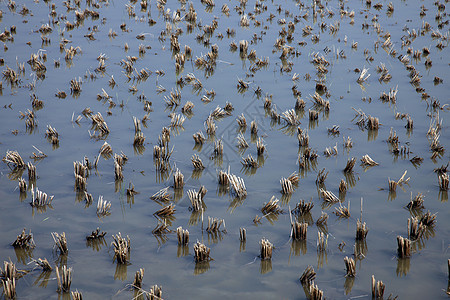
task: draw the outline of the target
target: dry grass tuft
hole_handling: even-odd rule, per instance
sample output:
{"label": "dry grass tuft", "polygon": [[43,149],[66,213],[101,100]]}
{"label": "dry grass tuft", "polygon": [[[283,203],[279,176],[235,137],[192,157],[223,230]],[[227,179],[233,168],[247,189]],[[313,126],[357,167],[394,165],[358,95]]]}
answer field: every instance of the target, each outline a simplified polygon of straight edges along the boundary
{"label": "dry grass tuft", "polygon": [[398,245],[397,252],[399,258],[411,257],[411,240],[401,237],[402,236],[397,236],[397,241]]}
{"label": "dry grass tuft", "polygon": [[360,219],[357,220],[356,238],[357,241],[365,240],[366,237],[368,232],[368,228],[366,226],[366,222],[362,223]]}
{"label": "dry grass tuft", "polygon": [[114,260],[117,260],[117,263],[121,264],[125,264],[128,262],[130,251],[131,245],[130,240],[128,236],[126,238],[122,237],[120,231],[116,236],[112,235],[114,242],[113,240],[112,244],[114,248]]}
{"label": "dry grass tuft", "polygon": [[97,206],[97,211],[96,211],[98,218],[110,215],[111,202],[110,201],[104,200],[102,195],[100,195],[98,199]]}
{"label": "dry grass tuft", "polygon": [[60,236],[58,233],[54,232],[51,233],[53,239],[55,243],[56,248],[60,251],[60,254],[64,255],[68,253],[67,238],[66,240],[65,232],[63,232]]}
{"label": "dry grass tuft", "polygon": [[177,235],[178,245],[183,245],[181,246],[188,245],[189,241],[189,231],[186,229],[185,231],[180,225],[177,229]]}
{"label": "dry grass tuft", "polygon": [[194,255],[195,261],[196,263],[203,262],[207,262],[211,260],[212,259],[210,256],[210,248],[209,248],[200,242],[198,240],[194,246]]}
{"label": "dry grass tuft", "polygon": [[265,203],[261,209],[261,211],[264,215],[272,213],[273,214],[278,214],[282,212],[282,211],[278,203],[279,203],[279,199],[276,199],[273,195],[269,201],[270,202]]}
{"label": "dry grass tuft", "polygon": [[383,298],[385,287],[384,283],[381,281],[376,281],[374,275],[372,275],[372,299],[383,299]]}
{"label": "dry grass tuft", "polygon": [[356,273],[356,269],[355,260],[346,256],[344,259],[345,264],[346,268],[346,277],[355,277]]}
{"label": "dry grass tuft", "polygon": [[268,240],[263,238],[260,242],[260,256],[261,260],[269,260],[272,258],[273,244],[268,241]]}
{"label": "dry grass tuft", "polygon": [[306,240],[307,234],[308,223],[293,222],[291,224],[291,235],[294,240]]}
{"label": "dry grass tuft", "polygon": [[16,247],[26,249],[32,249],[36,247],[33,237],[33,235],[30,229],[30,233],[28,235],[25,231],[25,228],[24,228],[21,234],[17,236],[16,240],[12,243],[12,246],[16,248]]}
{"label": "dry grass tuft", "polygon": [[300,283],[301,281],[302,285],[306,285],[308,287],[313,283],[316,277],[316,272],[315,272],[313,267],[309,265],[304,271],[302,274],[300,278]]}
{"label": "dry grass tuft", "polygon": [[142,283],[144,275],[144,270],[145,269],[141,268],[137,271],[136,271],[132,285],[134,288],[139,289],[142,287]]}
{"label": "dry grass tuft", "polygon": [[64,265],[62,268],[61,273],[62,273],[61,275],[59,269],[56,265],[56,273],[57,277],[58,287],[57,291],[60,293],[68,293],[70,290],[70,288],[72,280],[72,268],[68,268]]}
{"label": "dry grass tuft", "polygon": [[300,200],[300,202],[296,204],[295,208],[293,209],[292,209],[291,213],[301,216],[307,214],[311,211],[314,206],[314,202],[310,201],[308,203],[304,200]]}
{"label": "dry grass tuft", "polygon": [[333,203],[338,202],[339,202],[339,198],[336,196],[330,191],[328,191],[320,187],[319,192],[320,197],[322,197],[324,201]]}

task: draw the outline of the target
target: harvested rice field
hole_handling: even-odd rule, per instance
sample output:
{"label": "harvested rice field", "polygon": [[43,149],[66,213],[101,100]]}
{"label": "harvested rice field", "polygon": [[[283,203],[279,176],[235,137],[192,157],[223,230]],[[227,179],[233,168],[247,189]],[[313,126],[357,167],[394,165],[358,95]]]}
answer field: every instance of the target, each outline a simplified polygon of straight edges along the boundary
{"label": "harvested rice field", "polygon": [[359,0],[257,1],[75,0],[8,1],[0,1],[0,227],[0,293],[6,299],[235,299],[384,299],[447,299],[450,293],[449,125],[449,20],[446,1]]}

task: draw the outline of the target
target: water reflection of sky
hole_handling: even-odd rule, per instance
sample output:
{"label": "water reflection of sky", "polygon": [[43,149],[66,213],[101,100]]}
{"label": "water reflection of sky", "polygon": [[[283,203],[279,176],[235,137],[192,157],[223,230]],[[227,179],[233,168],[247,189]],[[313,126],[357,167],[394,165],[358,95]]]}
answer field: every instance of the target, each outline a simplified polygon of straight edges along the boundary
{"label": "water reflection of sky", "polygon": [[[65,22],[76,23],[75,12],[56,2],[56,20],[49,17],[51,2],[16,3],[15,11],[1,4],[3,29],[8,30],[15,24],[14,40],[4,40],[2,73],[8,66],[16,71],[23,62],[26,69],[17,86],[11,86],[3,76],[0,117],[0,153],[4,156],[8,150],[17,150],[26,162],[36,165],[37,177],[34,186],[54,197],[51,206],[31,207],[31,190],[19,194],[17,179],[21,177],[28,181],[28,173],[3,163],[0,167],[1,233],[0,259],[13,261],[19,269],[32,270],[31,260],[46,257],[53,265],[73,267],[72,290],[78,289],[87,298],[110,297],[129,297],[129,291],[122,291],[140,267],[145,269],[143,288],[148,292],[155,283],[163,287],[163,298],[232,298],[292,298],[305,294],[298,279],[309,264],[318,272],[315,282],[329,299],[370,295],[371,276],[386,283],[386,293],[405,298],[440,298],[447,288],[448,193],[440,190],[434,169],[448,163],[447,151],[432,159],[427,135],[432,115],[443,120],[440,138],[441,146],[448,147],[446,119],[447,109],[433,110],[430,104],[448,105],[448,57],[446,40],[431,37],[439,32],[448,36],[447,17],[433,3],[393,1],[394,13],[387,14],[387,2],[378,10],[358,1],[343,3],[346,12],[341,17],[338,3],[324,3],[323,17],[314,18],[311,3],[284,2],[280,5],[259,1],[261,13],[255,14],[255,1],[251,1],[243,8],[236,2],[228,2],[230,16],[221,13],[222,2],[208,10],[203,4],[193,3],[202,26],[189,31],[184,20],[174,24],[166,21],[156,2],[149,3],[147,10],[141,11],[139,2],[132,3],[136,17],[129,17],[125,3],[99,2],[99,8],[80,3],[80,10],[88,9],[101,13],[98,19],[87,17],[70,31]],[[412,258],[400,259],[396,257],[397,235],[407,236],[407,221],[411,214],[405,207],[418,192],[424,195],[424,209],[415,214],[437,213],[437,226],[412,243]],[[93,205],[86,205],[83,192],[74,190],[73,162],[88,158],[93,163],[105,139],[116,153],[125,153],[129,160],[122,166],[124,180],[114,180],[114,159],[100,157],[97,169],[92,169],[87,179],[87,190],[93,197]],[[172,130],[170,148],[174,147],[167,172],[156,171],[152,153],[163,126],[170,126],[170,113],[179,114],[186,101],[194,102],[193,113],[178,130]],[[319,156],[317,160],[308,161],[304,169],[299,168],[298,158],[305,150],[298,147],[297,128],[271,118],[271,111],[264,108],[266,98],[270,99],[278,114],[295,107],[297,92],[306,104],[304,111],[297,111],[301,129],[309,134],[309,145]],[[56,290],[55,275],[35,269],[17,281],[18,297],[50,297]],[[202,215],[191,211],[187,191],[206,186],[204,230],[208,216],[226,220],[227,233],[202,233]],[[309,224],[306,241],[291,241],[289,208],[293,209],[300,199],[314,202],[310,216],[297,217]],[[152,214],[164,206],[148,198],[167,186],[177,212],[166,222],[172,233],[151,234],[161,224]],[[177,37],[183,51],[186,44],[192,48],[192,59],[185,62],[184,71],[176,75],[175,60],[170,50],[170,35],[161,38],[160,32],[171,27],[184,31]],[[324,169],[329,173],[322,188],[339,196],[345,207],[350,202],[350,219],[339,218],[334,213],[338,204],[326,205],[315,182],[318,172]],[[246,199],[237,199],[217,183],[217,171],[228,170],[244,180],[248,193]],[[119,232],[131,239],[130,265],[119,265],[113,261],[112,235]],[[215,136],[207,136],[204,121],[217,106],[224,107],[227,101],[233,104],[232,116],[214,120],[217,127]],[[81,113],[87,107],[102,114],[111,132],[103,137],[93,136],[92,122]],[[294,48],[284,61],[274,44],[290,21],[295,21],[295,31],[285,45]],[[32,250],[13,249],[10,245],[23,228],[32,229],[37,247]],[[152,72],[146,80],[127,79],[121,61],[128,56],[136,56],[135,69]],[[212,73],[195,67],[195,59],[207,54],[215,43],[220,51]],[[353,108],[380,119],[381,127],[375,131],[357,127]],[[206,263],[194,263],[192,245],[198,240],[210,247],[213,260]],[[325,84],[329,94],[321,94],[330,104],[330,112],[322,111],[311,100],[318,80]],[[411,47],[410,61],[421,77],[419,94],[410,82],[410,72],[397,56],[406,54]],[[133,115],[142,120],[148,112],[148,120],[141,125],[146,141],[141,147],[133,147]],[[363,220],[370,229],[366,241],[355,243],[356,220],[360,217],[360,198],[363,197]],[[291,195],[282,195],[280,181],[295,171],[300,174],[300,182]],[[51,232],[66,233],[69,253],[63,257],[54,250]],[[249,40],[249,51],[256,50],[256,59],[244,58],[230,50],[230,43]],[[272,260],[259,261],[259,241],[265,237],[275,246]],[[261,209],[273,194],[277,197],[284,213],[264,216]],[[344,257],[352,254],[357,251],[356,279],[345,278]],[[174,232],[179,225],[189,230],[191,243],[187,249],[178,247]],[[96,201],[100,195],[112,203],[110,215],[100,218],[96,214]],[[410,153],[394,155],[388,140],[391,127],[396,131],[402,148]],[[320,75],[310,61],[316,52],[330,62],[326,74]],[[203,89],[195,90],[191,85],[177,86],[177,81],[191,72],[203,83]],[[45,76],[39,76],[27,62],[32,54],[38,54],[46,67]],[[177,88],[181,91],[180,107],[166,108],[164,97]],[[398,180],[406,170],[411,182],[397,187],[395,192],[388,192],[388,179]],[[85,236],[98,227],[108,232],[104,240],[86,243]],[[317,231],[329,232],[327,252],[317,252]],[[59,132],[58,148],[50,143],[44,135],[49,124]],[[39,126],[30,130],[21,115],[29,109],[33,111]],[[184,175],[184,188],[173,190],[173,174],[178,167]],[[66,47],[81,48],[72,60],[64,60],[65,52],[59,45],[66,38]],[[377,68],[382,62],[393,76],[389,82],[380,82]],[[380,95],[397,86],[396,103],[381,102]],[[202,171],[194,171],[190,159],[195,152],[207,167]],[[70,93],[70,80],[82,78],[82,91],[76,96]],[[360,165],[359,159],[366,153],[380,165],[369,168]],[[257,160],[259,168],[244,168],[240,161],[249,155]],[[196,40],[215,19],[219,25],[211,36]],[[388,31],[396,54],[391,56],[382,46]],[[195,145],[191,135],[203,130],[207,141],[201,146]],[[359,86],[357,69],[367,68],[371,76]],[[257,156],[256,143],[258,136],[263,138],[267,151],[261,156]],[[326,227],[318,227],[315,223],[323,209],[329,216]],[[414,120],[414,129],[406,130],[406,118],[395,118],[396,113],[407,114]],[[105,72],[95,72],[100,54],[107,55]],[[239,26],[239,9],[250,17],[250,27]],[[237,148],[237,136],[241,132],[249,145],[245,150]],[[214,155],[214,142],[222,138],[224,155]],[[357,158],[353,173],[343,173],[348,159]],[[236,120],[243,113],[249,127],[240,132]],[[428,46],[430,54],[414,60],[413,53]],[[216,94],[211,103],[204,103],[200,98],[213,89]],[[175,2],[165,5],[171,16],[183,4]],[[239,242],[238,232],[241,227],[247,228],[247,241]],[[38,30],[48,22],[53,32],[41,36]],[[322,151],[335,146],[339,153],[326,158]],[[309,109],[319,110],[318,121],[309,121]],[[32,108],[33,93],[43,104],[43,109]],[[342,137],[348,137],[353,141],[353,148],[344,149]],[[130,181],[139,193],[131,197],[126,194]],[[347,181],[348,189],[345,195],[339,192],[339,181]],[[257,58],[270,63],[254,72]],[[29,158],[37,151],[33,146],[48,156],[42,159]],[[254,120],[258,126],[258,135],[251,135],[250,124]],[[103,88],[111,98],[105,101],[97,97]],[[238,90],[238,80],[249,82],[248,89]],[[409,160],[416,156],[423,157],[422,163],[414,165]],[[339,134],[327,134],[334,125],[339,125]],[[67,93],[65,100],[54,97],[60,90]],[[151,112],[144,111],[146,104],[142,95],[151,103]],[[311,34],[303,36],[303,27],[312,26]],[[428,10],[422,18],[419,14],[423,4]],[[146,46],[146,53],[139,55],[139,45]],[[108,84],[112,75],[117,85],[113,88]],[[440,77],[444,82],[434,85],[434,76]],[[428,22],[432,30],[424,32],[424,22]],[[32,13],[22,15],[24,4]],[[378,35],[374,23],[377,19],[381,29]],[[227,28],[234,29],[236,34],[227,36]],[[424,65],[428,57],[432,62],[431,68]],[[291,80],[295,72],[300,75],[298,81]],[[157,93],[157,86],[165,87],[165,92]],[[253,222],[256,215],[262,218],[260,223]],[[157,75],[156,70],[164,70],[165,76]],[[148,23],[150,18],[157,22],[152,27]],[[340,29],[331,35],[332,27]],[[80,115],[81,121],[73,122]]]}

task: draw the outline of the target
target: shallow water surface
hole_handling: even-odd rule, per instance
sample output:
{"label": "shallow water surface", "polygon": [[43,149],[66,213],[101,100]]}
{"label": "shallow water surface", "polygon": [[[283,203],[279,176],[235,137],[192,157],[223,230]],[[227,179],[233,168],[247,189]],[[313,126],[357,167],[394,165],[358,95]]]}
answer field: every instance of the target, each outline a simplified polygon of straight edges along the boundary
{"label": "shallow water surface", "polygon": [[[447,190],[440,189],[435,169],[448,164],[449,129],[447,124],[449,83],[448,19],[445,3],[421,1],[392,1],[394,11],[388,11],[389,1],[275,1],[217,1],[214,6],[194,1],[195,22],[186,17],[191,4],[184,1],[68,1],[64,2],[40,1],[0,2],[3,49],[0,53],[2,76],[0,120],[0,153],[4,158],[9,150],[18,152],[24,160],[36,166],[37,180],[29,182],[28,171],[2,161],[0,165],[0,259],[13,261],[18,269],[30,271],[16,282],[17,298],[71,297],[69,293],[57,294],[56,271],[45,273],[32,260],[46,257],[51,265],[72,267],[71,291],[79,290],[85,298],[134,298],[138,293],[130,288],[137,270],[145,269],[142,289],[148,291],[157,283],[166,299],[217,298],[306,298],[299,277],[310,264],[317,273],[315,282],[328,299],[370,298],[372,275],[386,284],[385,297],[391,294],[402,299],[435,299],[447,297],[450,224]],[[88,172],[86,191],[93,196],[93,204],[86,204],[84,191],[76,191],[73,163],[88,158],[93,165],[105,141],[115,154],[126,154],[122,180],[115,180],[114,156],[100,156],[97,166]],[[410,258],[397,257],[397,236],[408,237],[408,219],[428,212],[436,215],[436,226],[428,226],[418,240],[412,242]],[[167,172],[158,171],[153,153],[164,126],[170,129],[169,149],[173,149]],[[219,185],[217,174],[221,169],[244,179],[247,196],[239,200],[229,187]],[[115,262],[112,236],[120,232],[131,240],[131,252],[126,265]],[[216,134],[207,135],[204,123],[216,107],[223,108],[229,102],[235,107],[227,116],[215,119]],[[204,214],[193,212],[187,191],[206,187]],[[36,247],[28,251],[10,246],[24,228],[32,231]],[[291,218],[308,223],[307,240],[293,241],[290,237]],[[307,147],[299,147],[298,128],[309,135],[309,150],[319,155],[302,167],[299,161]],[[32,207],[31,185],[54,197],[49,207]],[[195,263],[193,246],[198,240],[210,248],[211,261]],[[297,171],[300,180],[291,194],[282,194],[280,180]],[[64,256],[55,248],[51,232],[66,233],[69,252]],[[289,213],[301,199],[314,203],[311,213],[300,217]],[[212,233],[206,231],[208,217],[224,218],[226,230]],[[93,125],[92,115],[101,112],[110,132],[101,136]],[[260,242],[265,237],[274,246],[271,260],[260,260]],[[357,110],[379,119],[379,129],[368,129],[366,119],[358,126]],[[369,229],[366,241],[355,241],[356,223],[360,216]],[[133,147],[134,131],[133,116],[140,120],[145,143]],[[344,257],[353,257],[356,246],[356,277],[346,277]],[[283,212],[264,214],[260,209],[275,195]],[[178,245],[176,231],[179,225],[190,231],[190,244],[185,247]],[[96,205],[99,195],[111,203],[110,214],[99,218]],[[175,204],[175,215],[160,220],[153,214],[167,204]],[[171,200],[162,205],[149,197],[167,186]],[[327,88],[317,95],[329,103],[329,109],[315,105],[313,98],[318,82]],[[424,196],[424,208],[410,211],[406,206],[419,192]],[[389,193],[388,179],[397,180],[407,171],[408,182]],[[326,203],[320,195],[321,188],[337,195],[341,203]],[[106,238],[89,242],[85,237],[98,227],[107,233]],[[321,252],[316,244],[318,231],[329,235],[326,250]],[[54,145],[46,136],[47,124],[58,130],[58,145]],[[173,175],[178,168],[184,176],[184,188],[175,190]],[[185,44],[191,48],[191,56],[185,56],[184,66],[177,69],[176,55],[185,55]],[[242,160],[250,154],[257,162],[258,168],[243,168]],[[195,171],[190,159],[197,153],[206,169]],[[350,218],[338,218],[336,208],[350,205]],[[367,153],[378,165],[365,168],[359,160]],[[291,125],[281,116],[292,108],[298,121]],[[391,130],[397,132],[399,154],[388,141]],[[177,90],[180,94],[179,105],[169,106],[165,103]],[[201,130],[207,139],[200,147],[191,136]],[[244,149],[237,148],[237,137],[241,132],[250,146]],[[172,126],[171,117],[178,114],[186,118],[181,126]],[[325,227],[315,225],[323,211],[330,216]],[[20,194],[17,181],[22,177],[27,183],[29,191]],[[71,92],[71,80],[81,79],[81,92]],[[38,123],[33,129],[26,125],[28,109]],[[262,138],[266,147],[263,155],[257,155],[257,138]],[[223,141],[223,155],[214,155],[214,142]],[[170,232],[155,234],[151,233],[163,221]],[[343,171],[350,158],[357,158],[352,173]],[[323,185],[315,183],[319,172],[329,172]],[[16,72],[18,81],[11,83],[7,75],[9,67]],[[194,103],[191,115],[181,111],[187,101]],[[346,193],[338,193],[341,178],[349,185]],[[139,194],[127,197],[127,189],[132,182]],[[359,71],[366,69],[370,77],[358,83]],[[241,129],[236,120],[243,113],[248,125]],[[432,129],[437,145],[443,146],[437,153],[430,150],[433,138]],[[247,54],[240,53],[239,42],[248,40]],[[239,228],[247,229],[247,241],[239,241]],[[380,99],[391,90],[398,90],[395,99]],[[318,120],[309,121],[309,110],[318,110]],[[326,157],[324,150],[336,146],[337,154]],[[202,85],[197,89],[188,79],[193,75]],[[251,121],[258,123],[258,134],[251,134]],[[33,68],[32,55],[46,70]],[[39,148],[47,157],[39,159],[32,158]],[[392,79],[381,80],[383,65]],[[343,138],[351,137],[353,147],[344,147]],[[76,51],[72,59],[65,56],[72,46]],[[413,129],[406,128],[408,116],[413,120]],[[302,108],[294,108],[300,98],[306,105]],[[339,126],[337,134],[328,132],[335,125]],[[66,92],[66,98],[56,97],[57,92]],[[84,108],[90,108],[93,114],[83,114]],[[240,89],[239,79],[249,87]],[[104,69],[97,69],[103,59]],[[412,159],[424,159],[413,164]]]}

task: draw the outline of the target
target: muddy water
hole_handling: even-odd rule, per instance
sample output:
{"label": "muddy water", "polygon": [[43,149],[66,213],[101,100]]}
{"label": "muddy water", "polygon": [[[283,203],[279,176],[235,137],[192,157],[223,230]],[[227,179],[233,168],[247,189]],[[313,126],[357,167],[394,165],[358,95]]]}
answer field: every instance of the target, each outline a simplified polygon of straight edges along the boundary
{"label": "muddy water", "polygon": [[[448,33],[446,9],[428,2],[393,1],[394,11],[388,14],[388,2],[382,1],[380,10],[361,1],[342,2],[324,1],[316,6],[316,19],[312,3],[288,1],[278,3],[249,1],[245,7],[236,2],[225,2],[230,9],[229,17],[223,13],[219,2],[209,9],[204,4],[194,3],[198,24],[189,32],[185,18],[189,6],[176,1],[160,7],[153,0],[144,11],[139,2],[102,1],[95,5],[69,3],[70,9],[55,1],[55,17],[50,16],[53,2],[47,1],[26,2],[16,1],[14,10],[7,2],[0,3],[2,29],[17,27],[12,39],[6,38],[0,55],[4,62],[2,73],[8,66],[17,72],[19,64],[25,63],[25,72],[19,74],[19,83],[13,86],[3,77],[0,117],[0,154],[16,149],[25,161],[37,166],[37,188],[55,197],[45,210],[31,207],[31,190],[20,196],[17,179],[22,176],[28,183],[27,169],[22,173],[1,162],[0,259],[13,261],[19,269],[31,270],[16,282],[18,298],[57,297],[56,273],[44,274],[31,260],[46,257],[52,265],[73,267],[72,291],[78,289],[85,298],[130,298],[136,294],[128,289],[138,268],[146,269],[142,288],[148,292],[153,284],[162,286],[164,298],[305,298],[299,278],[309,264],[317,271],[315,282],[328,299],[371,297],[371,275],[387,284],[385,293],[405,298],[445,298],[448,284],[447,264],[450,229],[447,192],[439,189],[437,175],[433,170],[449,163],[448,151],[441,152],[433,159],[427,132],[438,111],[442,122],[439,143],[447,149],[449,145],[447,118],[448,110]],[[273,122],[264,106],[265,97],[270,97],[278,114],[294,107],[296,99],[291,88],[295,85],[306,105],[303,111],[297,111],[301,128],[309,133],[309,146],[320,155],[308,170],[299,168],[297,126],[286,126],[285,121]],[[436,213],[436,226],[412,244],[411,258],[399,259],[396,252],[398,234],[407,238],[407,221],[412,213],[404,207],[418,193],[424,194],[424,212]],[[105,140],[115,153],[127,155],[122,181],[114,181],[114,158],[101,158],[87,179],[87,191],[93,195],[94,203],[88,207],[82,194],[74,190],[73,162],[87,157],[93,162]],[[182,128],[171,130],[170,146],[175,148],[170,160],[171,170],[162,175],[154,166],[153,152],[162,128],[171,124],[170,112],[181,113],[181,108],[188,100],[194,103],[193,115],[186,118]],[[329,172],[324,187],[338,196],[340,179],[350,184],[342,205],[350,205],[350,219],[339,218],[333,213],[338,204],[324,205],[315,182],[318,172],[324,168]],[[302,199],[314,202],[306,241],[291,241],[289,212]],[[149,197],[167,186],[177,210],[167,223],[172,232],[164,235],[151,234],[159,222],[152,214],[162,207]],[[345,278],[344,256],[352,256],[361,197],[363,201],[363,219],[369,229],[366,242],[358,245],[365,251],[356,260],[356,278]],[[216,121],[217,131],[202,147],[195,147],[192,135],[201,129],[205,134],[204,121],[217,106],[224,107],[227,101],[235,106],[231,115]],[[244,179],[248,195],[240,201],[218,185],[217,171],[229,169],[231,173]],[[317,123],[308,121],[308,110],[312,108],[316,81],[322,81],[329,91],[321,96],[331,104],[329,112],[320,112]],[[169,39],[177,28],[183,31],[177,36],[183,53],[185,44],[192,48],[192,58],[187,60],[182,71],[177,74]],[[111,236],[119,232],[131,238],[129,265],[115,263]],[[258,136],[264,139],[266,153],[258,158],[258,169],[244,169],[240,161],[249,154],[257,159],[256,138],[249,133],[252,120],[258,123]],[[142,148],[133,147],[133,115],[142,120],[146,113],[141,95],[153,104],[142,131],[146,139]],[[207,187],[203,228],[200,215],[191,212],[187,190]],[[99,139],[82,111],[87,107],[102,114],[111,132]],[[324,211],[329,214],[327,251],[319,253],[316,244],[318,228],[314,223]],[[239,57],[239,49],[231,52],[229,43],[247,40],[256,57],[270,62],[258,70],[253,69],[257,60]],[[31,251],[16,250],[10,245],[23,228],[31,229],[37,246]],[[258,225],[252,221],[272,195],[280,199],[282,214],[264,216]],[[353,108],[378,118],[381,124],[378,130],[370,131],[357,125]],[[220,48],[212,73],[196,66],[195,59],[207,54],[215,43]],[[128,79],[121,63],[128,56],[136,56],[133,68],[151,73],[146,80]],[[296,23],[291,40],[284,36],[285,46],[293,48],[284,60],[274,44],[291,21]],[[293,172],[298,172],[301,180],[289,198],[281,194],[280,180]],[[199,264],[194,263],[193,246],[197,240],[211,248],[211,262]],[[250,146],[243,152],[236,147],[239,130],[236,119],[243,112],[249,125],[243,133]],[[422,77],[419,85],[410,84],[410,72],[397,56],[407,54],[408,46],[413,50],[408,59]],[[67,233],[69,255],[61,255],[55,250],[51,232]],[[227,232],[212,234],[205,231],[207,216],[225,219]],[[258,257],[261,238],[266,238],[275,245],[272,260],[263,261]],[[387,141],[391,128],[397,132],[400,146],[410,153],[395,155]],[[100,219],[95,212],[99,195],[111,202],[111,214]],[[179,225],[190,231],[190,245],[186,248],[178,247],[175,231]],[[191,85],[178,86],[176,81],[191,73],[203,83],[203,89],[195,91]],[[46,69],[42,77],[27,62],[32,54],[40,54]],[[409,183],[398,187],[395,194],[388,192],[388,178],[398,180],[406,170]],[[170,109],[163,98],[178,88],[181,93],[180,106]],[[107,232],[105,239],[91,245],[84,237],[98,227]],[[184,174],[185,185],[182,191],[173,191],[173,172],[177,167]],[[20,115],[28,110],[34,111],[38,126],[29,131]],[[316,52],[328,61],[327,72],[320,75],[312,61]],[[55,147],[44,137],[48,124],[59,132],[59,146]],[[206,167],[202,172],[195,172],[189,158],[197,153]],[[398,87],[395,103],[380,101],[380,94]],[[221,159],[213,156],[214,141],[222,138],[225,151]],[[387,82],[379,81],[378,67],[383,63],[393,77]],[[86,17],[77,23],[75,10],[99,12],[99,18]],[[358,84],[355,69],[367,69],[371,76],[363,84]],[[70,92],[70,81],[81,77],[82,89],[78,96]],[[358,161],[367,154],[380,165],[365,169]],[[413,130],[405,129],[406,119],[395,119],[396,113],[408,114],[414,121]],[[95,72],[100,54],[107,55],[105,72]],[[354,157],[358,160],[351,174],[343,174],[347,160]],[[33,145],[48,156],[39,160],[32,159]],[[33,108],[30,98],[33,94],[44,103],[42,109]],[[209,38],[203,30],[215,20],[218,26]],[[200,99],[211,89],[217,94],[209,104]],[[239,11],[249,16],[249,27],[240,26]],[[414,59],[413,52],[428,47],[431,54]],[[130,181],[140,193],[128,198],[126,190]],[[72,60],[65,60],[65,50],[80,47]],[[324,149],[337,145],[338,155],[325,157]],[[239,242],[239,227],[247,228],[247,242]],[[250,84],[247,90],[239,91],[237,87],[239,78]],[[343,148],[343,137],[351,136],[353,148]],[[340,135],[329,135],[327,129],[338,124]],[[103,89],[112,97],[108,100],[96,99]],[[391,48],[382,48],[388,32],[392,43]],[[424,158],[421,164],[413,165],[409,160],[416,156]],[[38,31],[47,23],[52,31],[43,35]],[[178,8],[182,19],[175,23],[172,15]],[[67,92],[65,100],[54,96],[60,91]],[[112,75],[117,85],[112,88],[108,83]],[[145,53],[139,55],[139,45],[146,47]],[[442,83],[434,84],[435,75],[442,79]],[[126,4],[133,8],[134,14],[129,15]],[[422,4],[428,10],[420,17]],[[427,56],[433,65],[425,67]],[[302,33],[310,25],[311,34]],[[65,22],[76,26],[70,31]],[[424,101],[421,93],[431,96]],[[291,80],[296,72],[299,81]],[[166,90],[158,94],[157,86]],[[427,21],[431,30],[424,30]],[[80,114],[83,119],[73,122]],[[148,19],[156,21],[151,27]],[[228,28],[235,33],[227,35]]]}

